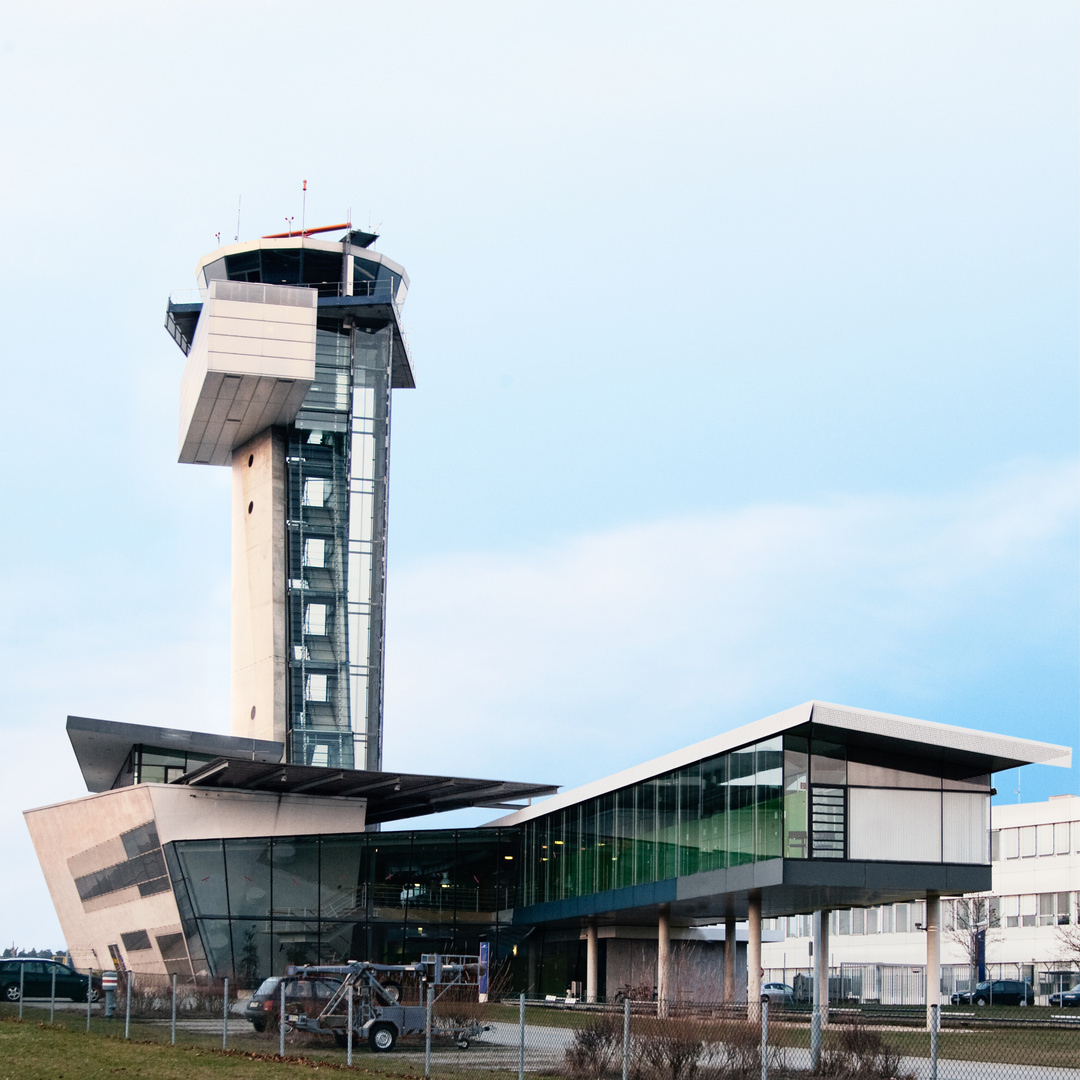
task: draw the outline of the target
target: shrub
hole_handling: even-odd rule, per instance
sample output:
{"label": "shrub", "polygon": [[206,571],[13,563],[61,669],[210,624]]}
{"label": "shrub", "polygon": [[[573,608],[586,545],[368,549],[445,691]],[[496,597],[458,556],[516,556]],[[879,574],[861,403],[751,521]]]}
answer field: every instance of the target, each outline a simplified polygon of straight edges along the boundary
{"label": "shrub", "polygon": [[699,1069],[701,1056],[705,1046],[701,1025],[691,1021],[669,1019],[653,1021],[647,1030],[635,1038],[631,1053],[635,1066],[635,1075],[645,1080],[693,1080]]}
{"label": "shrub", "polygon": [[838,1027],[831,1045],[823,1048],[819,1075],[840,1080],[914,1080],[914,1074],[900,1072],[900,1054],[886,1044],[880,1033],[870,1028],[859,1018]]}
{"label": "shrub", "polygon": [[588,1078],[601,1077],[613,1069],[620,1056],[622,1041],[622,1024],[620,1019],[610,1015],[601,1015],[586,1026],[575,1031],[565,1052],[565,1070],[571,1077]]}

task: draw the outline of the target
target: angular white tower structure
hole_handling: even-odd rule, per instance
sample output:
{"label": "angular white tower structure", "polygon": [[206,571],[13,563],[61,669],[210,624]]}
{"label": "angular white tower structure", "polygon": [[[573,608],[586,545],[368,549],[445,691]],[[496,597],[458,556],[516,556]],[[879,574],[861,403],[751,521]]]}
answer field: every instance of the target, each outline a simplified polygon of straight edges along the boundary
{"label": "angular white tower structure", "polygon": [[409,284],[405,269],[369,248],[377,237],[344,226],[340,242],[312,238],[319,230],[226,246],[204,257],[196,267],[202,303],[169,303],[166,326],[188,357],[181,385],[179,461],[233,468],[231,729],[235,736],[284,742],[287,762],[371,770],[381,769],[387,499],[391,388],[414,387],[413,371],[399,316]]}

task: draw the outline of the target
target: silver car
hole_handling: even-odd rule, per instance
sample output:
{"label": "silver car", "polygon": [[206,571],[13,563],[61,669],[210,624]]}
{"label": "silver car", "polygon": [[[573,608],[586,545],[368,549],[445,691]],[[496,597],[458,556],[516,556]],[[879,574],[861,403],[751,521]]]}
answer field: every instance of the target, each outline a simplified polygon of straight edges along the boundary
{"label": "silver car", "polygon": [[790,985],[779,982],[771,982],[761,985],[761,1001],[768,1001],[769,1005],[792,1006],[795,1002],[795,995],[794,990]]}

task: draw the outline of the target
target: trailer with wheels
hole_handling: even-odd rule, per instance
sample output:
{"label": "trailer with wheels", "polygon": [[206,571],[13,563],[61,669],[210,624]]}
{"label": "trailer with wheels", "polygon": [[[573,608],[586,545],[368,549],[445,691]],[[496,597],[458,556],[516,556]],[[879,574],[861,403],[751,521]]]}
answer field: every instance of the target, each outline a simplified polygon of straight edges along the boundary
{"label": "trailer with wheels", "polygon": [[[353,1034],[355,1042],[366,1041],[372,1052],[385,1053],[393,1050],[399,1037],[427,1033],[427,1009],[424,1004],[408,1005],[401,1003],[401,985],[393,976],[413,975],[419,977],[422,986],[435,987],[437,997],[454,987],[477,987],[482,971],[479,956],[425,954],[419,962],[405,965],[392,965],[355,961],[342,965],[305,965],[290,969],[290,974],[309,976],[331,974],[343,976],[340,986],[318,1015],[290,1014],[284,1018],[298,1030],[334,1035],[339,1045],[344,1045],[348,1037],[350,996]],[[435,1022],[433,1017],[431,1036],[450,1037],[460,1049],[465,1049],[488,1028],[475,1020]]]}

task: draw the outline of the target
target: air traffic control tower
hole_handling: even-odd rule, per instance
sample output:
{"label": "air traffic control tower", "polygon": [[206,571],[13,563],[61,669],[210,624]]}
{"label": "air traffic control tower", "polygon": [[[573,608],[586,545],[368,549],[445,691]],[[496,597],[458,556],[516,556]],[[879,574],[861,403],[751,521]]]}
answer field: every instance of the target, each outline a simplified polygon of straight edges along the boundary
{"label": "air traffic control tower", "polygon": [[[401,309],[409,284],[404,268],[370,249],[377,236],[342,225],[224,246],[201,259],[196,269],[201,303],[169,303],[165,325],[187,357],[180,392],[179,460],[183,463],[230,467],[232,471],[232,551],[231,732],[237,736],[285,743],[286,762],[364,770],[381,770],[388,464],[392,389],[414,387],[412,364],[401,326]],[[343,231],[340,241],[312,237]]]}

